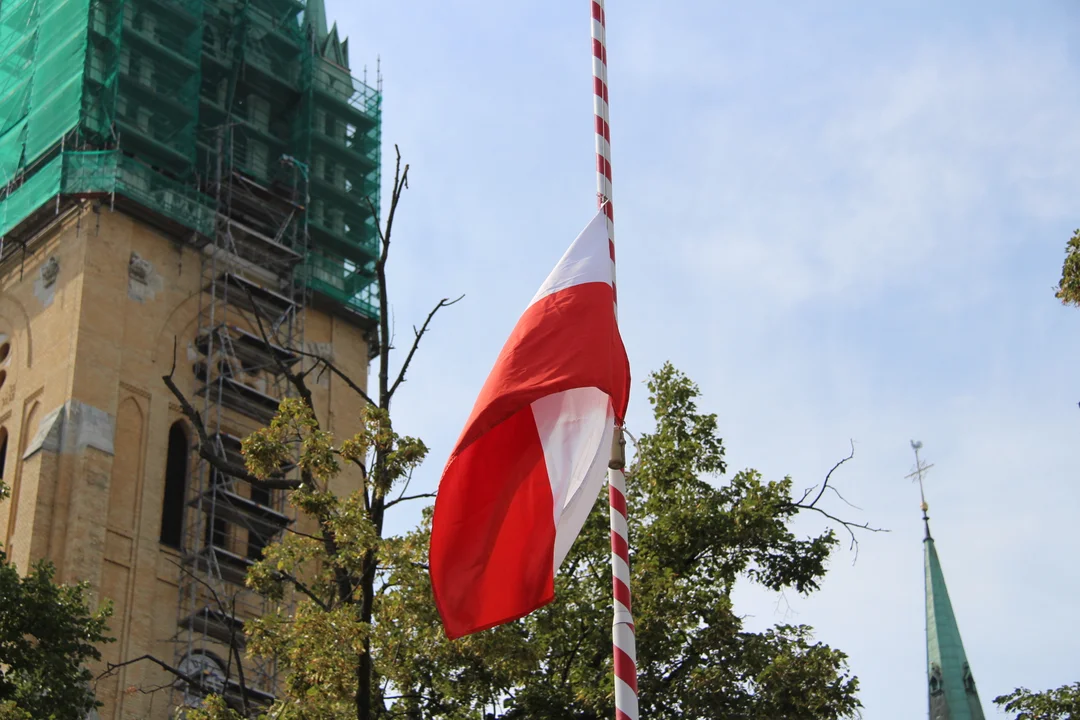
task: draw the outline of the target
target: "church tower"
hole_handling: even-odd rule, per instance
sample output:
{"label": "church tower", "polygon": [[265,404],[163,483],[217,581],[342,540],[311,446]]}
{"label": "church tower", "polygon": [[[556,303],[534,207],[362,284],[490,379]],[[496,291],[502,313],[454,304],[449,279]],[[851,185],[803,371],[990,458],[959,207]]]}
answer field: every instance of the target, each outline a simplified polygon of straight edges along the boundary
{"label": "church tower", "polygon": [[[213,469],[196,453],[197,427],[162,378],[168,376],[194,409],[219,456],[241,463],[239,440],[268,422],[290,389],[283,367],[298,372],[325,358],[365,389],[369,359],[377,344],[377,275],[382,81],[371,88],[349,72],[348,44],[328,24],[322,0],[4,0],[0,4],[0,474],[12,495],[0,505],[0,544],[22,572],[42,557],[54,562],[60,582],[88,581],[94,600],[115,605],[101,666],[150,655],[200,681],[183,688],[152,662],[128,664],[95,683],[103,720],[165,719],[180,702],[196,702],[210,690],[223,694],[234,707],[258,707],[272,701],[280,684],[274,665],[243,657],[245,623],[265,611],[264,601],[243,586],[247,569],[288,527],[312,533],[278,489],[257,489]],[[315,371],[308,380],[320,426],[341,438],[357,432],[364,401],[337,377]],[[362,482],[358,472],[346,467],[336,488],[347,493]]]}
{"label": "church tower", "polygon": [[[956,617],[950,600],[935,543],[930,531],[927,503],[923,492],[921,505],[925,530],[924,551],[926,605],[926,630],[929,720],[985,720],[974,679],[962,642]],[[911,442],[916,454],[916,470],[913,474],[919,481],[921,494],[923,475],[932,466],[923,464],[918,453],[922,443]]]}

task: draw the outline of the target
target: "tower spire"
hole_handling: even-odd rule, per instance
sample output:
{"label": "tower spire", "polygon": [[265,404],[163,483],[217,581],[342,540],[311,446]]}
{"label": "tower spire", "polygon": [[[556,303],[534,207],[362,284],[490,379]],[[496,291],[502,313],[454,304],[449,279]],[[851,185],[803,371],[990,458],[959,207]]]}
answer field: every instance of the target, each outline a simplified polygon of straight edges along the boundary
{"label": "tower spire", "polygon": [[917,480],[920,485],[921,507],[925,527],[924,548],[928,690],[929,720],[986,720],[964,649],[954,611],[949,597],[935,543],[929,529],[928,506],[925,499],[924,479],[926,472],[932,465],[925,465],[918,455],[923,443],[912,440],[911,444],[916,456],[916,469],[907,477]]}
{"label": "tower spire", "polygon": [[321,47],[328,35],[328,23],[324,0],[308,0],[305,7],[304,23],[311,29],[317,47]]}

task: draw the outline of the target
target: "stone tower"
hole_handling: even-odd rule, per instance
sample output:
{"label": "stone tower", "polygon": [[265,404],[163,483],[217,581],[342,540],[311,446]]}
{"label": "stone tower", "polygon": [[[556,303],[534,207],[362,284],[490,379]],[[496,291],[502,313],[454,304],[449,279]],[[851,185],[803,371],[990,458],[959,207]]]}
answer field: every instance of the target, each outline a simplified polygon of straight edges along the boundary
{"label": "stone tower", "polygon": [[[112,600],[115,611],[103,662],[117,663],[149,654],[206,678],[206,686],[186,693],[220,690],[235,703],[240,693],[226,640],[243,636],[243,621],[260,613],[260,600],[243,589],[244,573],[266,544],[300,521],[279,491],[260,492],[213,470],[195,454],[195,428],[163,381],[168,374],[199,413],[216,448],[236,460],[239,439],[267,422],[289,389],[281,371],[326,357],[364,388],[370,351],[377,346],[374,269],[380,162],[381,93],[350,76],[347,45],[327,25],[322,0],[245,0],[5,0],[0,6],[0,474],[13,493],[0,507],[0,543],[23,571],[39,557],[53,560],[61,582],[90,581],[96,600]],[[182,692],[130,692],[169,684],[173,679],[151,663],[135,663],[97,683],[102,719],[167,718]],[[326,372],[310,376],[320,424],[340,436],[356,432],[363,400]],[[277,680],[274,668],[245,662],[247,700],[256,704],[272,699]],[[358,486],[359,475],[344,472],[341,489]],[[237,600],[227,608],[210,600],[213,593]]]}

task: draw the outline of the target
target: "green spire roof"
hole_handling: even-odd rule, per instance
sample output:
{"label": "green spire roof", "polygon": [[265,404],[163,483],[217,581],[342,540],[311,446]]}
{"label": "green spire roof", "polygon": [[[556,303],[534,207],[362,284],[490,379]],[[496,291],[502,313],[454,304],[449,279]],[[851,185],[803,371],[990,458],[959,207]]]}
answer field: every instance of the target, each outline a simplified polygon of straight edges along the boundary
{"label": "green spire roof", "polygon": [[924,501],[923,516],[926,527],[924,543],[925,567],[927,651],[930,720],[986,720],[963,646],[957,622],[949,597],[935,544],[931,535]]}
{"label": "green spire roof", "polygon": [[324,0],[307,0],[304,18],[304,22],[306,26],[310,27],[313,33],[316,46],[321,46],[327,37],[328,33],[328,24]]}
{"label": "green spire roof", "polygon": [[340,41],[336,22],[328,29],[328,22],[325,4],[325,0],[307,0],[304,18],[305,26],[310,29],[316,53],[321,57],[345,69],[349,69],[348,52],[348,40]]}

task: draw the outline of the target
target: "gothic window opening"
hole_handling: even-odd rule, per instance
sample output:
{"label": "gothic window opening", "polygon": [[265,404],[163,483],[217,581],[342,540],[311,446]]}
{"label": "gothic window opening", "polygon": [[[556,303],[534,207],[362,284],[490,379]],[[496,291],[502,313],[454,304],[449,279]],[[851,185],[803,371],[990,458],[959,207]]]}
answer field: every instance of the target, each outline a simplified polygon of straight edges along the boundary
{"label": "gothic window opening", "polygon": [[963,683],[966,691],[970,693],[975,693],[976,691],[974,679],[969,666],[966,662],[963,667]]}
{"label": "gothic window opening", "polygon": [[8,433],[6,428],[0,427],[0,480],[3,480],[5,476],[5,472],[6,458],[8,446]]}
{"label": "gothic window opening", "polygon": [[176,421],[171,427],[169,431],[161,521],[160,540],[161,544],[181,550],[184,519],[184,506],[188,474],[189,448],[188,436],[183,421]]}
{"label": "gothic window opening", "polygon": [[937,694],[943,691],[942,684],[942,674],[940,668],[935,663],[931,670],[929,682],[929,687],[931,695]]}

